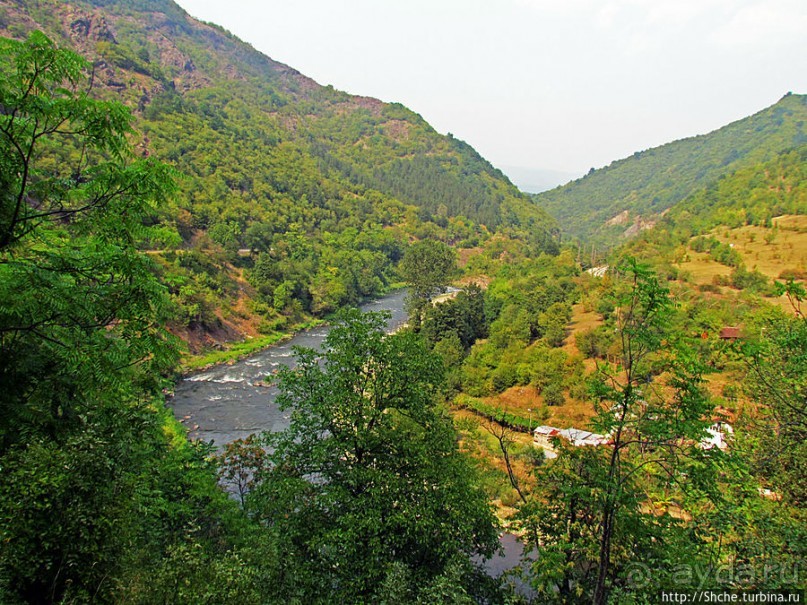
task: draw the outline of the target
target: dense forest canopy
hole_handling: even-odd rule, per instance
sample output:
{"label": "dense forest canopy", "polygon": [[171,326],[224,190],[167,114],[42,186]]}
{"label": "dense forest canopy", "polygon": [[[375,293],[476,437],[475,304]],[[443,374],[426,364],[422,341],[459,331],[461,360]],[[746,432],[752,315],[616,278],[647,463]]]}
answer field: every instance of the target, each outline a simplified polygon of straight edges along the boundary
{"label": "dense forest canopy", "polygon": [[[459,603],[496,596],[496,584],[479,573],[473,555],[491,555],[496,545],[495,522],[487,502],[458,447],[452,423],[436,402],[442,379],[441,360],[411,331],[387,337],[381,316],[348,313],[328,336],[323,370],[314,351],[299,352],[299,368],[281,376],[282,404],[294,409],[290,430],[266,437],[267,450],[241,443],[243,455],[235,461],[228,450],[217,459],[208,444],[190,443],[163,403],[176,357],[176,342],[165,329],[170,299],[151,258],[136,247],[155,227],[147,218],[174,190],[175,171],[151,158],[139,158],[130,145],[132,115],[123,105],[88,97],[89,63],[73,52],[59,48],[39,31],[23,42],[0,40],[0,166],[3,186],[0,201],[0,457],[0,600],[4,603],[197,603],[202,602],[285,603],[295,595],[308,602],[374,603],[393,592],[403,600],[434,601],[451,592]],[[215,482],[217,464],[249,470],[254,489],[238,504]],[[74,161],[53,161],[75,149],[83,150]]]}
{"label": "dense forest canopy", "polygon": [[469,146],[454,137],[440,135],[421,117],[401,105],[351,95],[318,84],[293,69],[270,59],[216,26],[195,21],[173,2],[102,2],[39,0],[23,5],[0,1],[0,33],[18,39],[39,28],[61,45],[76,49],[93,62],[92,96],[121,100],[132,109],[137,152],[164,161],[180,173],[176,192],[154,208],[149,220],[156,227],[138,246],[151,250],[178,311],[172,321],[175,332],[192,341],[214,334],[225,340],[275,332],[380,293],[399,280],[395,269],[408,242],[426,238],[439,239],[451,245],[472,248],[485,243],[494,233],[518,239],[536,250],[558,251],[555,222]]}
{"label": "dense forest canopy", "polygon": [[[371,192],[425,209],[427,213],[454,216],[463,215],[492,229],[512,219],[501,209],[543,217],[502,175],[469,146],[449,136],[438,135],[422,118],[402,106],[354,96],[319,85],[290,68],[269,59],[215,26],[194,21],[172,2],[50,2],[39,0],[22,12],[4,6],[2,24],[7,33],[22,32],[35,23],[56,38],[77,47],[99,63],[96,84],[129,100],[144,119],[142,129],[156,153],[165,159],[182,162],[182,170],[199,179],[214,172],[228,195],[256,207],[279,204],[285,194],[307,197],[313,208],[347,201]],[[261,213],[257,208],[243,211],[242,232]],[[299,161],[304,161],[309,171],[297,171]],[[213,149],[233,156],[210,156]],[[178,131],[185,133],[181,142],[173,135]],[[295,168],[293,175],[283,170],[284,165]],[[200,200],[186,199],[198,208]]]}

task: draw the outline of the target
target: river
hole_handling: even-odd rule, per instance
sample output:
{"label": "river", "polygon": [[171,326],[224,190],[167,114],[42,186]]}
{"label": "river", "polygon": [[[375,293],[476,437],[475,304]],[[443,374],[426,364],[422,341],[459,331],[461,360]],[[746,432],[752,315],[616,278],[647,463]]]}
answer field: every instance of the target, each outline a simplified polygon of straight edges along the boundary
{"label": "river", "polygon": [[[225,364],[186,376],[176,384],[174,394],[169,403],[177,419],[188,427],[188,438],[212,441],[217,447],[260,431],[281,431],[289,426],[288,412],[281,412],[274,403],[279,391],[275,386],[262,386],[271,381],[271,374],[282,366],[291,367],[295,361],[293,348],[298,346],[319,349],[330,328],[324,325],[299,333],[284,343],[270,347],[232,364]],[[361,306],[363,311],[388,311],[392,314],[387,326],[390,331],[399,327],[407,320],[404,306],[405,290],[401,290]]]}

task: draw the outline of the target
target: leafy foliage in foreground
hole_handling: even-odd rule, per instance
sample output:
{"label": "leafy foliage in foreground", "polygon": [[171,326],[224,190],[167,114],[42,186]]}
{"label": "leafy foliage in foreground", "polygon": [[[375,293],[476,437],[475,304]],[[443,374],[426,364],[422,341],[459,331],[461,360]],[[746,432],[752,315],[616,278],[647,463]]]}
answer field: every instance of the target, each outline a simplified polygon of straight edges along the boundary
{"label": "leafy foliage in foreground", "polygon": [[[311,352],[301,353],[300,370],[283,374],[284,401],[295,408],[290,432],[271,437],[271,455],[247,442],[230,448],[221,459],[234,470],[222,475],[237,484],[248,515],[216,484],[215,460],[205,445],[191,444],[165,408],[160,389],[175,360],[174,344],[163,328],[168,293],[155,279],[149,257],[137,251],[134,243],[149,233],[143,220],[172,188],[171,171],[157,162],[136,160],[128,144],[130,116],[123,106],[92,100],[84,94],[88,64],[37,32],[25,42],[3,42],[5,64],[0,84],[0,155],[4,187],[0,195],[0,405],[0,600],[4,603],[286,603],[298,596],[309,602],[377,602],[379,598],[466,603],[495,583],[483,579],[469,557],[492,552],[497,542],[491,512],[457,448],[452,425],[433,405],[441,380],[440,364],[411,333],[385,337],[380,316],[347,315],[345,325],[330,332],[324,370]],[[50,163],[50,154],[37,154],[37,147],[84,148],[81,164]]]}
{"label": "leafy foliage in foreground", "polygon": [[[536,553],[522,563],[540,602],[581,603],[602,602],[643,603],[653,599],[660,584],[685,590],[706,586],[788,588],[804,585],[799,571],[804,559],[805,517],[803,467],[804,361],[803,315],[789,316],[748,292],[708,296],[674,280],[671,272],[655,273],[634,261],[599,278],[581,274],[569,251],[552,258],[525,259],[502,268],[484,292],[470,288],[426,311],[420,330],[449,367],[449,396],[460,390],[454,401],[463,424],[487,427],[499,441],[503,461],[492,463],[485,445],[465,429],[462,440],[485,470],[488,495],[518,509],[518,526]],[[588,400],[598,413],[590,424],[574,422],[574,426],[607,435],[609,443],[599,447],[556,444],[558,459],[548,460],[519,452],[512,432],[544,420],[547,414],[566,408],[565,397]],[[596,327],[576,335],[578,350],[596,360],[596,370],[585,379],[580,357],[551,345],[554,324],[565,330],[564,305],[579,301],[599,315]],[[712,424],[728,417],[735,429],[727,451],[701,446]],[[718,337],[724,325],[744,325],[745,345],[732,345]],[[513,385],[533,385],[543,401],[516,399],[517,389],[498,395]],[[787,287],[796,308],[804,288],[793,282]],[[474,423],[466,410],[483,419]],[[562,396],[553,404],[556,387]],[[755,399],[741,401],[743,392]]]}
{"label": "leafy foliage in foreground", "polygon": [[[2,55],[16,64],[0,83],[0,103],[6,109],[0,120],[0,167],[4,184],[0,198],[0,351],[0,388],[3,392],[0,437],[5,448],[22,436],[13,427],[19,419],[38,425],[38,429],[55,436],[81,423],[83,413],[100,397],[131,398],[130,383],[156,387],[153,377],[171,365],[173,353],[166,335],[155,323],[166,316],[167,297],[151,276],[151,265],[131,244],[143,236],[143,218],[171,189],[169,169],[150,161],[135,161],[127,154],[128,112],[118,105],[92,100],[79,91],[87,65],[74,54],[56,49],[43,35],[33,35],[26,44],[3,41]],[[52,161],[47,153],[55,147],[79,147],[84,141],[82,160],[68,165]]]}
{"label": "leafy foliage in foreground", "polygon": [[[0,462],[0,598],[4,603],[119,602],[123,594],[131,602],[178,601],[177,570],[163,567],[180,545],[188,545],[212,559],[234,547],[237,512],[217,488],[204,449],[193,447],[173,432],[170,416],[161,409],[161,377],[176,361],[173,343],[161,326],[167,303],[166,291],[153,278],[150,262],[132,245],[144,232],[142,220],[171,189],[170,170],[154,162],[134,159],[129,148],[130,116],[123,106],[89,99],[84,92],[89,65],[72,52],[58,49],[40,33],[22,43],[2,41],[3,72],[0,81],[0,164],[3,186],[0,196]],[[84,149],[80,162],[68,164],[50,161],[55,147]]]}
{"label": "leafy foliage in foreground", "polygon": [[410,330],[386,336],[384,315],[350,312],[327,334],[323,356],[312,350],[297,350],[298,366],[281,372],[279,405],[291,412],[291,427],[284,432],[266,435],[270,461],[247,500],[247,509],[278,532],[280,559],[289,562],[289,594],[307,602],[380,602],[392,581],[410,602],[443,584],[471,593],[478,588],[480,572],[471,565],[471,555],[491,555],[497,544],[492,515],[483,493],[473,486],[473,477],[457,449],[452,423],[434,407],[441,380],[440,362]]}
{"label": "leafy foliage in foreground", "polygon": [[[519,508],[520,526],[538,556],[525,562],[540,599],[563,603],[643,603],[653,599],[659,585],[684,590],[707,586],[726,588],[796,588],[804,585],[799,572],[804,559],[805,512],[803,500],[802,450],[805,401],[803,396],[804,318],[769,308],[758,321],[766,327],[765,338],[750,338],[742,348],[722,355],[738,355],[751,369],[746,385],[759,407],[736,417],[734,437],[725,452],[704,444],[708,426],[723,415],[705,389],[704,371],[720,357],[718,350],[706,356],[697,332],[680,324],[686,308],[675,309],[670,292],[650,271],[634,262],[625,275],[612,274],[609,282],[615,296],[616,340],[610,361],[601,363],[589,385],[598,410],[590,428],[608,437],[608,445],[579,447],[557,442],[557,459],[535,466],[535,487]],[[792,299],[804,298],[803,288],[789,284]]]}

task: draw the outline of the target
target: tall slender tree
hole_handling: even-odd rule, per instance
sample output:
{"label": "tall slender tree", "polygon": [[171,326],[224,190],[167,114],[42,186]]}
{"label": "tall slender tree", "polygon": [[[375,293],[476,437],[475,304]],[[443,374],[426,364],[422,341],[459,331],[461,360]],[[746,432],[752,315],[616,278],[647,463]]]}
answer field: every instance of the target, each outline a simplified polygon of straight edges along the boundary
{"label": "tall slender tree", "polygon": [[647,268],[631,260],[622,269],[626,287],[616,302],[617,330],[621,354],[618,364],[601,364],[592,385],[597,413],[591,427],[606,437],[607,445],[584,450],[572,447],[563,447],[558,460],[539,469],[545,488],[523,511],[528,536],[545,554],[535,566],[538,582],[549,581],[568,602],[607,603],[610,593],[631,590],[628,564],[638,555],[661,577],[669,573],[670,551],[677,531],[689,529],[685,517],[673,514],[669,505],[655,504],[673,499],[682,506],[717,496],[717,463],[720,451],[704,449],[701,445],[713,420],[714,408],[702,387],[700,362],[669,326],[673,307],[669,294]]}

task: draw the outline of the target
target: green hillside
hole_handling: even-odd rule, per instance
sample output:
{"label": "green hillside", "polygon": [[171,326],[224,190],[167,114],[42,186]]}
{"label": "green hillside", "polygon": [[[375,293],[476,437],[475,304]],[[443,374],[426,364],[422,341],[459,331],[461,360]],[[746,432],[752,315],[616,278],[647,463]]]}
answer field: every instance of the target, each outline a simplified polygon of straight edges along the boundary
{"label": "green hillside", "polygon": [[662,224],[686,230],[693,235],[720,226],[735,228],[745,225],[753,225],[771,227],[773,218],[785,214],[807,214],[807,144],[794,150],[780,154],[767,161],[744,166],[684,200],[671,209]]}
{"label": "green hillside", "polygon": [[[745,166],[723,177],[676,204],[655,226],[614,251],[640,257],[661,266],[671,278],[677,276],[719,293],[717,286],[729,285],[738,290],[750,289],[768,295],[773,295],[772,279],[793,279],[804,281],[807,258],[807,240],[804,228],[807,210],[807,144],[797,149],[782,153],[769,160]],[[786,309],[790,303],[782,299]]]}
{"label": "green hillside", "polygon": [[[252,207],[231,212],[241,228],[240,244],[246,244],[244,232],[253,221],[262,219],[268,205],[287,214],[286,202],[309,207],[318,222],[318,209],[354,203],[357,197],[374,203],[373,194],[424,209],[424,214],[462,215],[491,229],[514,222],[514,216],[547,218],[543,212],[531,210],[527,199],[469,145],[439,134],[418,115],[398,104],[386,104],[371,98],[353,96],[316,83],[300,73],[261,54],[217,26],[196,21],[172,2],[157,0],[104,0],[67,2],[38,0],[23,5],[0,2],[0,33],[19,39],[36,26],[61,45],[71,46],[96,63],[95,81],[100,94],[113,93],[135,109],[144,146],[191,176],[178,207],[192,206],[210,225],[222,218],[222,208],[207,208],[216,202],[245,203]],[[198,189],[207,190],[207,198],[199,196]]]}
{"label": "green hillside", "polygon": [[[656,225],[613,251],[607,268],[584,272],[571,246],[558,253],[546,220],[466,145],[436,134],[405,109],[324,89],[186,16],[171,3],[131,3],[113,13],[51,1],[21,6],[1,0],[0,23],[17,37],[40,22],[63,44],[95,56],[95,66],[37,31],[22,41],[0,38],[0,599],[3,605],[237,603],[241,605],[421,603],[651,603],[666,594],[793,594],[805,588],[800,571],[807,556],[807,320],[804,314],[807,236],[804,144],[733,168],[672,207]],[[292,347],[296,366],[260,362],[250,371],[223,365],[218,393],[215,374],[193,376],[168,404],[178,357],[178,328],[225,332],[257,318],[266,339],[402,279],[409,281],[408,326],[387,335],[387,314],[348,309],[334,320],[320,349]],[[268,404],[267,423],[253,415],[255,434],[222,446],[187,439],[200,428],[224,429],[219,405],[240,422]],[[522,569],[494,578],[495,552],[519,550]],[[466,288],[434,300],[463,263]],[[211,55],[190,42],[198,28],[210,34]],[[182,390],[196,403],[182,414]]]}
{"label": "green hillside", "polygon": [[[318,84],[288,66],[273,61],[219,27],[194,20],[173,2],[161,0],[32,1],[21,4],[0,0],[0,35],[20,39],[40,28],[59,46],[74,49],[93,62],[93,96],[124,101],[134,111],[135,145],[140,152],[177,168],[179,191],[149,219],[160,227],[143,246],[151,251],[178,307],[176,330],[217,331],[224,340],[280,327],[285,323],[323,314],[380,292],[398,279],[394,269],[409,241],[435,238],[457,247],[476,247],[495,233],[519,239],[534,251],[556,251],[555,222],[471,147],[451,136],[440,135],[419,116],[401,105],[351,95]],[[60,150],[67,164],[79,156],[76,150]]]}
{"label": "green hillside", "polygon": [[705,135],[685,139],[636,153],[632,156],[615,162],[565,186],[533,196],[537,203],[558,219],[564,232],[573,237],[593,241],[610,246],[616,244],[621,236],[652,225],[662,213],[700,189],[709,186],[712,182],[745,166],[768,160],[780,153],[806,143],[807,95],[788,94],[774,105],[758,113]]}
{"label": "green hillside", "polygon": [[766,161],[747,165],[718,179],[709,186],[697,191],[674,206],[657,222],[653,229],[645,231],[636,239],[626,244],[623,248],[635,253],[644,249],[649,245],[658,246],[670,253],[674,246],[687,243],[692,237],[705,235],[717,230],[725,230],[751,226],[771,229],[775,227],[776,217],[807,214],[807,144],[798,148],[778,154]]}

